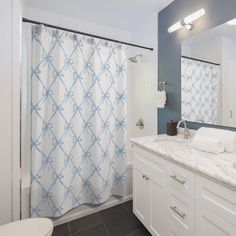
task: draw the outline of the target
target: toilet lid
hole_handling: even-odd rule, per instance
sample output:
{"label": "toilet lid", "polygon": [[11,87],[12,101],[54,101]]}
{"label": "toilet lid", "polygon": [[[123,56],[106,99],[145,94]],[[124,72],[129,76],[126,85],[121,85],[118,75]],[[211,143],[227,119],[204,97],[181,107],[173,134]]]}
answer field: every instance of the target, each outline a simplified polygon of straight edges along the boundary
{"label": "toilet lid", "polygon": [[53,224],[51,220],[46,218],[31,218],[33,219],[28,219],[15,222],[1,226],[0,227],[0,236],[47,236],[51,234],[53,230]]}

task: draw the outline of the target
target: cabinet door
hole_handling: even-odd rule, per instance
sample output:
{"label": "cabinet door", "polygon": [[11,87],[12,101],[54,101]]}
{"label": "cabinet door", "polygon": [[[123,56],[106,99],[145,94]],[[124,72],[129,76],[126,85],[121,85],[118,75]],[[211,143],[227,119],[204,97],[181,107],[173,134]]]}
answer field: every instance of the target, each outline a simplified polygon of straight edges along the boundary
{"label": "cabinet door", "polygon": [[134,213],[151,233],[154,236],[161,236],[166,235],[165,231],[166,225],[166,188],[165,190],[166,182],[164,166],[163,162],[156,157],[156,162],[154,163],[148,159],[148,153],[146,158],[134,152],[134,176],[133,180],[134,184],[134,191],[133,195],[134,203]]}
{"label": "cabinet door", "polygon": [[235,236],[236,234],[236,227],[235,227],[220,217],[213,213],[209,210],[205,208],[204,208],[198,204],[197,207],[196,231],[196,235],[199,236]]}
{"label": "cabinet door", "polygon": [[142,223],[146,226],[148,224],[149,218],[148,220],[149,212],[149,188],[148,183],[143,173],[139,170],[135,168],[134,167],[133,174],[133,209],[134,213]]}
{"label": "cabinet door", "polygon": [[166,235],[165,231],[166,225],[166,191],[164,187],[164,180],[160,173],[157,172],[159,170],[155,169],[156,173],[154,177],[152,174],[149,180],[148,179],[150,191],[150,198],[149,202],[150,206],[150,223],[149,221],[150,230],[153,236],[159,236]]}
{"label": "cabinet door", "polygon": [[[171,222],[174,226],[176,228],[171,228],[172,232],[174,229],[176,233],[176,235],[186,236],[194,236],[195,234],[195,202],[188,196],[180,192],[171,186],[169,184],[168,189],[168,203],[167,210],[168,214],[167,219],[168,217],[168,222]],[[174,235],[170,230],[168,235]]]}
{"label": "cabinet door", "polygon": [[[168,236],[188,236],[190,235],[186,235],[186,232],[182,232],[184,231],[179,227],[179,225],[173,223],[172,221],[168,220],[167,222],[168,226],[167,229],[167,233],[163,235]],[[211,236],[210,234],[209,236]]]}

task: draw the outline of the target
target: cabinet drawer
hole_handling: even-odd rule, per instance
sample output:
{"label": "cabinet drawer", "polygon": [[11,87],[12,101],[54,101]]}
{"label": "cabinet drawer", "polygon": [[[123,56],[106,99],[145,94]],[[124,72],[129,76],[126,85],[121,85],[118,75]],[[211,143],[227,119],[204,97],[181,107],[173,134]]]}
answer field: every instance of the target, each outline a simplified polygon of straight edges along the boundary
{"label": "cabinet drawer", "polygon": [[196,185],[197,198],[197,202],[223,218],[229,222],[236,226],[236,192],[226,188],[207,179],[199,176],[197,176]]}
{"label": "cabinet drawer", "polygon": [[147,174],[148,172],[149,174],[151,166],[148,161],[145,160],[145,157],[143,157],[137,153],[134,153],[133,160],[133,166],[136,170],[137,169],[143,173]]}
{"label": "cabinet drawer", "polygon": [[192,198],[193,199],[195,199],[195,174],[177,165],[171,164],[173,163],[168,163],[168,184],[174,188],[181,193],[182,193]]}
{"label": "cabinet drawer", "polygon": [[160,162],[155,162],[155,163],[149,160],[146,160],[147,158],[143,156],[142,156],[138,153],[134,153],[133,160],[133,167],[137,169],[143,173],[144,178],[151,179],[152,179],[152,181],[156,182],[162,185],[166,184],[166,177],[163,164],[160,160]]}
{"label": "cabinet drawer", "polygon": [[172,222],[168,220],[168,226],[166,232],[166,234],[164,235],[169,236],[195,236],[193,235],[188,234],[188,231],[186,234],[185,230],[184,232],[182,228]]}
{"label": "cabinet drawer", "polygon": [[155,164],[161,165],[165,167],[166,163],[168,164],[170,162],[163,159],[163,158],[158,156],[158,155],[152,153],[141,148],[140,147],[134,146],[133,149],[133,157],[134,159],[136,155],[142,156],[145,159],[143,160],[153,163],[157,163]]}
{"label": "cabinet drawer", "polygon": [[168,188],[168,222],[171,222],[175,227],[177,231],[183,233],[179,235],[184,235],[193,236],[195,233],[195,226],[194,228],[195,222],[195,202],[189,197],[181,193],[174,188],[170,186]]}
{"label": "cabinet drawer", "polygon": [[196,221],[196,235],[199,236],[235,236],[236,234],[236,227],[231,224],[227,221],[220,217],[219,215],[215,214],[211,211],[204,207],[203,207],[199,204],[197,204],[196,211],[196,216],[197,214]]}

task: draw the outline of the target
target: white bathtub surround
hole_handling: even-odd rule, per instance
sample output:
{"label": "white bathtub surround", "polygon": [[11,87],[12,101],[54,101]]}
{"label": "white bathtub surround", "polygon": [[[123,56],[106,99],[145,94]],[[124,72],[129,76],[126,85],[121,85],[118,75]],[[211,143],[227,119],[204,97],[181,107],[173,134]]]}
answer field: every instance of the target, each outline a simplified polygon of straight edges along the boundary
{"label": "white bathtub surround", "polygon": [[236,190],[236,171],[235,167],[236,159],[236,153],[225,153],[215,154],[199,151],[192,148],[191,145],[192,139],[184,140],[182,135],[172,137],[165,135],[160,135],[156,136],[152,136],[136,138],[132,138],[131,142],[141,147],[146,150],[151,152],[165,159],[172,161],[189,169],[194,172],[201,174],[221,183],[226,185],[227,187],[232,188]]}
{"label": "white bathtub surround", "polygon": [[[77,208],[73,209],[72,210],[61,217],[54,219],[53,223],[55,227],[56,226],[61,225],[72,221],[101,211],[115,206],[126,202],[132,200],[133,197],[131,192],[131,194],[123,197],[111,197],[109,200],[102,204],[96,206],[88,205],[82,205]],[[132,172],[131,175],[132,177]]]}
{"label": "white bathtub surround", "polygon": [[223,142],[219,139],[217,138],[204,136],[200,135],[196,135],[193,139],[192,143],[192,147],[198,150],[207,152],[212,153],[218,154],[219,153],[223,153],[225,149]]}
{"label": "white bathtub surround", "polygon": [[236,149],[236,132],[221,129],[209,128],[201,127],[203,128],[198,129],[195,136],[206,137],[214,139],[217,139],[223,142],[225,149],[226,152],[234,152]]}

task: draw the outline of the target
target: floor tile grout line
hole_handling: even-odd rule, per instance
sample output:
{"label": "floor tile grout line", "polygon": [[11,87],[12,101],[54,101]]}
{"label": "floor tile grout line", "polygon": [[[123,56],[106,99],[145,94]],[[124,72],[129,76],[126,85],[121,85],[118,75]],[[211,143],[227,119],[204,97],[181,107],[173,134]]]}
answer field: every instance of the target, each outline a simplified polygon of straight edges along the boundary
{"label": "floor tile grout line", "polygon": [[100,218],[101,219],[105,229],[108,235],[108,236],[112,236],[111,235],[105,223],[105,222],[102,217],[99,211],[98,214]]}
{"label": "floor tile grout line", "polygon": [[[129,214],[131,217],[132,215],[132,219],[134,217],[136,221],[140,222],[141,223],[141,227],[139,227],[135,230],[133,232],[137,231],[141,229],[142,229],[142,225],[144,227],[141,221],[139,221],[139,219],[134,215],[133,211],[133,207],[132,206],[132,211],[131,213],[127,206],[126,207],[124,203],[122,204],[125,209]],[[127,234],[126,236],[128,236]]]}
{"label": "floor tile grout line", "polygon": [[128,236],[140,230],[140,228],[137,229],[125,235],[126,236]]}
{"label": "floor tile grout line", "polygon": [[105,229],[108,235],[109,236],[111,236],[110,232],[109,232],[107,227],[105,223],[103,223]]}
{"label": "floor tile grout line", "polygon": [[122,204],[126,211],[133,217],[134,217],[133,213],[133,209],[132,207],[132,212],[130,212],[130,210],[126,207],[124,203]]}
{"label": "floor tile grout line", "polygon": [[69,222],[68,221],[67,225],[69,232],[69,236],[72,236],[71,230]]}
{"label": "floor tile grout line", "polygon": [[[94,213],[90,215],[84,217],[86,217],[88,217],[94,215],[98,215],[101,221],[102,222],[95,223],[91,225],[84,228],[82,229],[84,230],[78,230],[72,233],[71,232],[70,230],[70,236],[74,236],[73,235],[81,232],[85,230],[87,230],[91,228],[95,227],[103,223],[104,223],[102,219],[98,213],[99,212],[95,213]],[[83,218],[82,216],[81,218],[75,219],[78,220],[82,218]],[[69,225],[72,221],[69,221],[71,222],[68,222]]]}

